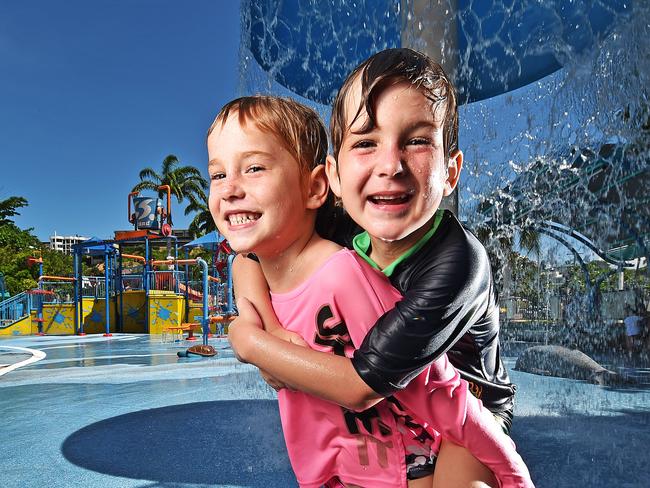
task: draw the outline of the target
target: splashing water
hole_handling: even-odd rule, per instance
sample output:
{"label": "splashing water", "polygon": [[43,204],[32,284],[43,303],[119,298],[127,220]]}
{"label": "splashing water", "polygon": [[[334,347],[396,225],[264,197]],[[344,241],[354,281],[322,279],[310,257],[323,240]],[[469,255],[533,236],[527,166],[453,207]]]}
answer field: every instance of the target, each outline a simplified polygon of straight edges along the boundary
{"label": "splashing water", "polygon": [[[246,94],[262,92],[295,97],[311,105],[328,120],[331,101],[347,74],[370,54],[389,47],[409,46],[425,52],[441,62],[459,92],[460,147],[466,155],[459,193],[459,215],[488,248],[500,295],[502,347],[508,366],[530,344],[555,344],[579,348],[610,369],[650,382],[649,338],[639,351],[627,350],[622,322],[629,304],[642,316],[650,302],[650,276],[647,265],[650,246],[650,106],[648,88],[650,81],[650,4],[641,1],[601,0],[490,0],[331,0],[327,2],[279,0],[242,0],[241,91]],[[646,436],[649,411],[641,407],[647,392],[605,389],[563,379],[548,379],[511,370],[513,381],[520,384],[515,422],[526,434],[517,440],[538,479],[537,486],[642,486],[648,462],[632,439]],[[609,415],[621,417],[608,425],[620,434],[621,443],[603,454],[593,449],[602,442],[603,418]],[[549,448],[551,437],[565,439]],[[625,402],[635,398],[638,402],[628,407]],[[557,453],[555,464],[545,461]]]}
{"label": "splashing water", "polygon": [[431,2],[404,0],[307,2],[244,0],[242,4],[241,90],[245,93],[263,92],[300,97],[328,119],[330,103],[342,81],[357,64],[378,50],[405,45],[424,51],[439,60],[456,84],[459,93],[460,145],[465,154],[465,167],[460,185],[460,216],[488,247],[501,296],[504,336],[538,336],[542,330],[544,339],[602,352],[621,345],[622,303],[631,301],[643,309],[650,300],[647,264],[650,218],[648,207],[650,112],[648,99],[650,12],[647,2],[599,1],[523,1],[443,0]]}

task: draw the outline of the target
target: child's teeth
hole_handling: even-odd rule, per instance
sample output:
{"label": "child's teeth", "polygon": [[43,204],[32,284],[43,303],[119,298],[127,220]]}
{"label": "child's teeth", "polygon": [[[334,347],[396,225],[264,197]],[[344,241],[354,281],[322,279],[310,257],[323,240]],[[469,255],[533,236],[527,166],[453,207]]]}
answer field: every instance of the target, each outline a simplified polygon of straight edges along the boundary
{"label": "child's teeth", "polygon": [[229,220],[232,225],[241,225],[252,221],[257,220],[257,216],[254,214],[234,214],[229,216]]}

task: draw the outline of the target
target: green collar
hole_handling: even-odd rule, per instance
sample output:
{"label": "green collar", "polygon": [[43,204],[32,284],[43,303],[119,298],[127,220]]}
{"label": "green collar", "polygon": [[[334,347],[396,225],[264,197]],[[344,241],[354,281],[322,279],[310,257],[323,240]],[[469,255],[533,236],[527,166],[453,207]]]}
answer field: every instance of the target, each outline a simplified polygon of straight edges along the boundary
{"label": "green collar", "polygon": [[430,230],[414,245],[385,268],[382,270],[367,254],[370,248],[371,243],[369,234],[365,231],[355,236],[353,240],[353,247],[357,254],[370,264],[374,268],[381,271],[388,277],[390,277],[398,265],[422,248],[431,238],[438,228],[444,213],[443,209],[439,209],[436,213]]}

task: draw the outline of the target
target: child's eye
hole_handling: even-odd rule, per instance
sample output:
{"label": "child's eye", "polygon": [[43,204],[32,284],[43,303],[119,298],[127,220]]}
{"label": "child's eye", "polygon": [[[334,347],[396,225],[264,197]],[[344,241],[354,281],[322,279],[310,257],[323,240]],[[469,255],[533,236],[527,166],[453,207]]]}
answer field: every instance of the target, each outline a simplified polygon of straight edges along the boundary
{"label": "child's eye", "polygon": [[410,139],[407,144],[410,145],[428,145],[430,144],[430,140],[428,138],[420,137],[416,137]]}
{"label": "child's eye", "polygon": [[262,166],[256,165],[252,165],[245,171],[248,173],[255,173],[261,171],[265,170],[264,169]]}
{"label": "child's eye", "polygon": [[225,178],[225,173],[219,172],[217,173],[210,174],[210,180],[214,181],[216,180],[220,180],[224,178]]}
{"label": "child's eye", "polygon": [[356,142],[352,145],[353,150],[354,149],[365,149],[374,147],[375,145],[374,141],[368,140],[361,140]]}

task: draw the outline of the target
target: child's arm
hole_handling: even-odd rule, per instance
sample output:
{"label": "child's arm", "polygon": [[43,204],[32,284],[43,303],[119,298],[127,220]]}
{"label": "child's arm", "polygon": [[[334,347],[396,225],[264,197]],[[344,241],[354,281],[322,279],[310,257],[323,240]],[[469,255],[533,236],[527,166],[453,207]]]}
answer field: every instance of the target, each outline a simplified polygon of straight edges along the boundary
{"label": "child's arm", "polygon": [[[240,254],[235,257],[232,267],[234,293],[238,307],[238,320],[257,322],[258,317],[263,325],[264,329],[271,333],[282,328],[272,308],[269,296],[269,290],[268,285],[261,271],[259,264],[252,259],[247,258]],[[244,297],[255,305],[255,309],[251,311],[248,307],[244,307],[244,311],[240,310],[240,301]]]}
{"label": "child's arm", "polygon": [[[301,345],[306,345],[305,341],[297,334],[284,329],[277,319],[270,300],[268,285],[258,263],[252,259],[239,255],[234,258],[232,269],[234,292],[237,302],[239,314],[237,319],[230,325],[237,326],[246,321],[255,326],[260,321],[266,331],[286,341]],[[240,306],[243,297],[254,304],[254,308]]]}
{"label": "child's arm", "polygon": [[408,387],[398,392],[394,396],[404,407],[416,417],[416,421],[424,421],[444,438],[464,447],[477,459],[492,471],[502,488],[528,488],[534,486],[527,468],[521,457],[516,451],[514,443],[503,431],[494,418],[492,413],[484,407],[480,401],[468,392],[467,384],[449,362],[445,355],[431,364],[425,371],[409,383]]}
{"label": "child's arm", "polygon": [[[438,250],[434,253],[421,252],[410,260],[411,272],[398,277],[399,287],[404,290],[403,297],[394,308],[379,318],[352,359],[356,371],[371,388],[386,397],[402,389],[425,368],[449,350],[481,316],[489,312],[488,308],[491,304],[491,271],[487,255],[477,240],[471,242],[459,231],[448,226],[445,232],[455,231],[455,235],[446,235],[444,251]],[[480,358],[480,351],[475,352]]]}
{"label": "child's arm", "polygon": [[[248,320],[233,324],[229,329],[229,340],[240,361],[253,364],[281,383],[290,388],[308,393],[325,400],[331,401],[352,410],[362,410],[375,404],[384,398],[371,390],[356,373],[350,360],[346,357],[317,351],[285,341],[265,331],[262,327],[262,322],[259,317],[255,320]],[[256,311],[252,304],[244,299],[238,302],[238,309],[245,317],[256,317]],[[348,403],[348,399],[353,399],[354,403]]]}
{"label": "child's arm", "polygon": [[[235,289],[240,317],[229,328],[229,341],[239,360],[255,365],[279,382],[293,389],[299,390],[338,404],[352,410],[364,410],[381,401],[383,397],[372,390],[355,371],[349,358],[296,346],[264,331],[270,322],[275,322],[275,327],[282,330],[272,309],[268,292],[268,286],[265,281],[259,264],[253,260],[238,256],[233,267]],[[266,313],[267,317],[261,318],[256,309]],[[350,286],[350,283],[341,282],[340,287]],[[251,298],[252,305],[241,298]],[[266,312],[262,311],[266,303]]]}

